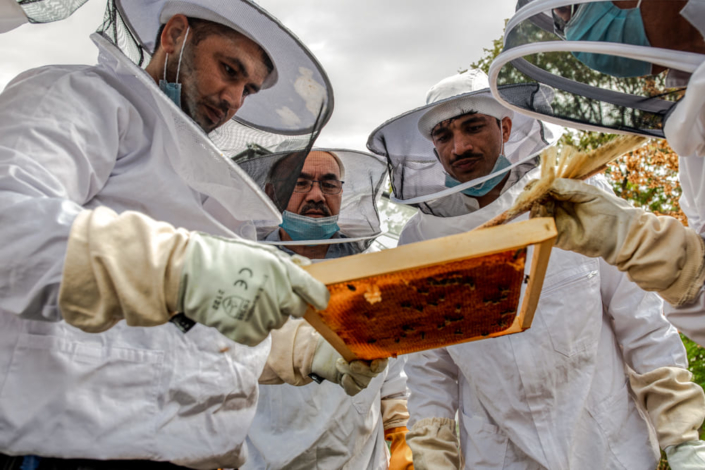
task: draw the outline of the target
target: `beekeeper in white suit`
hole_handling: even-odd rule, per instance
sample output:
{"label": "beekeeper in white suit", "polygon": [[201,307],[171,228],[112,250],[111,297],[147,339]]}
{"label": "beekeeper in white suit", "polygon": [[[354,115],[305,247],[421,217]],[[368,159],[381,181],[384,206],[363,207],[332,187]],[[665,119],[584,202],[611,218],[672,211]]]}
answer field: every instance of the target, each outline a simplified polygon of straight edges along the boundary
{"label": "beekeeper in white suit", "polygon": [[[308,377],[315,362],[314,351],[330,347],[310,325],[299,319],[288,321],[283,328],[272,333],[274,345],[260,382],[260,400],[255,418],[248,436],[248,461],[242,469],[309,469],[314,468],[359,470],[370,469],[406,470],[412,466],[410,449],[405,442],[407,413],[405,377],[402,358],[389,360],[389,367],[374,378],[364,390],[347,390],[350,396],[319,373]],[[381,232],[377,203],[385,186],[386,164],[380,157],[351,150],[313,148],[300,168],[297,164],[298,154],[265,156],[243,164],[245,171],[268,175],[263,184],[269,195],[280,194],[276,187],[293,175],[293,194],[283,211],[283,223],[278,226],[262,225],[258,230],[265,242],[291,254],[296,253],[317,262],[372,251],[371,244]],[[385,361],[376,361],[376,369],[383,370]],[[391,456],[384,439],[391,441]],[[294,343],[296,348],[279,348]],[[281,386],[282,379],[293,375]],[[268,171],[254,171],[265,167]]]}
{"label": "beekeeper in white suit", "polygon": [[[689,230],[670,217],[659,217],[631,207],[628,203],[578,182],[558,180],[552,193],[559,202],[556,220],[559,232],[558,246],[589,256],[599,256],[620,269],[644,289],[657,292],[668,302],[665,310],[668,318],[680,331],[705,346],[705,245],[702,240],[705,229],[705,166],[701,158],[705,155],[705,127],[703,121],[705,78],[705,3],[700,0],[675,0],[667,2],[629,2],[589,1],[579,4],[541,0],[520,0],[517,15],[508,23],[506,49],[492,64],[492,76],[509,77],[509,63],[519,65],[523,72],[539,82],[549,84],[557,93],[551,112],[535,109],[527,100],[507,94],[497,96],[515,110],[569,127],[607,132],[625,132],[665,138],[680,157],[681,207],[688,218]],[[552,65],[545,70],[525,66],[522,55],[532,55],[539,51],[553,54]],[[662,82],[662,77],[653,75],[669,69],[665,87],[688,87],[684,96],[662,96],[651,89]],[[595,82],[595,72],[584,73],[580,67],[589,67],[610,79]],[[610,113],[591,113],[596,102]],[[574,103],[567,109],[561,109],[555,104],[559,101]],[[587,87],[580,83],[581,77],[588,77]],[[567,42],[555,41],[555,34]]]}
{"label": "beekeeper in white suit", "polygon": [[[326,307],[328,290],[301,270],[287,254],[238,237],[256,238],[252,218],[280,220],[280,214],[256,184],[215,146],[205,133],[217,129],[220,136],[237,137],[242,126],[230,119],[237,111],[240,122],[278,134],[316,133],[331,115],[333,98],[328,80],[317,61],[291,33],[262,9],[247,1],[221,2],[213,0],[119,0],[109,3],[103,31],[91,37],[100,50],[98,66],[50,66],[28,71],[15,78],[0,96],[0,318],[0,459],[5,468],[19,468],[27,454],[42,457],[46,468],[81,468],[170,467],[146,461],[165,461],[195,468],[238,467],[246,461],[243,443],[257,406],[257,385],[270,349],[269,330],[282,326],[289,316],[302,316],[308,306]],[[197,324],[186,333],[168,322],[178,311]],[[140,68],[148,54],[153,56],[146,69]]]}
{"label": "beekeeper in white suit", "polygon": [[[705,155],[704,99],[705,81],[705,2],[698,0],[675,0],[668,2],[626,2],[590,1],[578,4],[540,0],[521,0],[516,14],[508,24],[504,51],[493,63],[490,72],[493,77],[520,77],[518,83],[529,77],[554,89],[556,99],[550,112],[536,108],[523,98],[495,91],[495,96],[517,111],[570,127],[607,132],[627,132],[652,137],[665,137],[679,156],[679,178],[682,186],[681,207],[688,218],[689,229],[673,218],[655,216],[609,194],[576,181],[558,180],[551,189],[557,205],[558,246],[590,257],[600,257],[627,273],[628,277],[644,289],[657,292],[666,300],[665,311],[667,317],[679,330],[698,343],[705,346],[705,245],[702,238],[705,231],[705,166],[702,159]],[[667,450],[672,468],[705,468],[705,443],[695,440]],[[540,52],[551,54],[551,63],[547,68],[528,66],[522,56]],[[677,88],[656,93],[653,85]],[[593,114],[596,105],[611,112]],[[656,76],[665,69],[670,69],[663,85],[663,76]],[[596,80],[594,71],[601,72],[603,79]],[[679,87],[687,87],[682,100]],[[513,74],[513,67],[521,70],[521,74]],[[560,102],[572,105],[562,109]],[[555,41],[557,35],[566,42]],[[511,78],[506,83],[517,83]]]}
{"label": "beekeeper in white suit", "polygon": [[[407,438],[417,469],[464,468],[503,469],[536,468],[555,470],[609,468],[654,469],[658,461],[658,448],[650,439],[649,422],[653,425],[661,448],[696,439],[705,411],[703,389],[689,381],[685,351],[676,331],[661,314],[662,304],[657,295],[644,292],[606,262],[554,248],[532,327],[523,333],[449,347],[407,356],[410,426]],[[428,92],[427,105],[390,121],[373,133],[367,145],[373,150],[385,154],[394,170],[392,180],[396,198],[417,203],[420,209],[403,230],[399,242],[404,244],[469,231],[509,208],[527,183],[538,175],[536,160],[528,157],[549,143],[551,128],[503,107],[491,96],[485,74],[473,70],[443,80]],[[668,375],[669,380],[649,380],[663,370],[684,372]],[[460,450],[455,435],[456,411],[460,421]],[[630,390],[626,367],[636,371]],[[551,96],[547,89],[533,95],[536,100]],[[608,187],[601,178],[593,183]]]}

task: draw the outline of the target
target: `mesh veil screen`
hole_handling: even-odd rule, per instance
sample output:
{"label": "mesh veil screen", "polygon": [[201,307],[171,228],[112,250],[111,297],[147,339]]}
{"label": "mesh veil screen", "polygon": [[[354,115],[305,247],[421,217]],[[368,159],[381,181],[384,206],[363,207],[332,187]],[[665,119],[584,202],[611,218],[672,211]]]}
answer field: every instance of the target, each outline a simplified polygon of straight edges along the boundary
{"label": "mesh veil screen", "polygon": [[246,0],[109,0],[106,22],[101,31],[137,64],[142,65],[156,46],[160,25],[171,15],[181,13],[187,16],[218,23],[238,32],[258,44],[274,65],[272,71],[263,83],[261,91],[248,97],[233,119],[248,126],[276,134],[284,134],[294,136],[314,133],[328,121],[332,113],[334,102],[332,87],[322,66],[301,41],[282,24],[254,2]]}
{"label": "mesh veil screen", "polygon": [[[194,149],[182,164],[185,174],[199,174],[197,153],[218,153],[212,156],[214,161],[223,159],[216,165],[222,169],[220,174],[209,173],[201,178],[202,182],[193,188],[212,196],[222,195],[216,199],[233,213],[251,213],[250,220],[257,220],[256,205],[246,203],[252,198],[244,197],[247,187],[264,186],[267,169],[275,158],[269,156],[276,153],[280,159],[287,155],[290,161],[295,161],[292,168],[300,170],[306,155],[318,136],[332,109],[332,102],[326,101],[316,109],[310,132],[280,133],[254,127],[241,119],[244,107],[239,110],[235,117],[209,133],[208,138],[202,133],[195,132],[193,126],[183,125],[178,132],[179,147],[184,151]],[[114,0],[109,0],[102,25],[98,32],[116,46],[134,64],[144,68],[149,64],[151,57],[124,16],[123,8]],[[175,122],[190,120],[183,112],[178,112],[163,93],[149,84],[162,113],[166,116],[173,113]],[[296,179],[292,171],[286,183],[279,186],[277,195],[278,207],[286,206]],[[241,178],[247,174],[240,169],[245,169],[250,178],[247,185],[239,188],[229,176],[237,169]],[[277,222],[267,210],[259,212],[261,218],[269,223]],[[255,98],[266,98],[266,89],[247,99],[246,103]],[[233,5],[250,5],[249,2],[236,1]],[[227,194],[240,194],[237,201]],[[273,25],[281,27],[275,20],[268,20]],[[138,7],[133,4],[130,11],[136,12]],[[257,191],[260,197],[265,197],[261,191]],[[310,114],[311,110],[306,108],[305,113]],[[152,80],[145,75],[146,81]],[[277,103],[270,103],[273,108]],[[291,38],[285,34],[281,37]],[[238,169],[233,163],[240,165]]]}
{"label": "mesh veil screen", "polygon": [[[259,149],[251,148],[240,155],[236,161],[248,174],[268,194],[280,211],[286,210],[305,216],[307,210],[322,211],[317,215],[325,217],[336,215],[339,229],[333,238],[305,238],[307,245],[348,243],[358,245],[343,251],[348,254],[363,251],[372,243],[373,237],[380,234],[381,226],[377,205],[384,184],[386,167],[381,158],[362,152],[340,149],[329,149],[315,148],[310,151],[282,152],[268,154]],[[279,226],[260,222],[257,227],[259,237],[263,239],[276,230]],[[294,190],[297,183],[324,177],[330,180],[318,180],[308,188]],[[295,199],[289,208],[289,202],[292,195]],[[339,206],[337,214],[331,204]],[[296,221],[288,220],[289,225],[296,225]],[[340,190],[335,189],[339,184]]]}
{"label": "mesh veil screen", "polygon": [[108,39],[122,51],[132,62],[141,67],[146,67],[151,57],[141,45],[135,37],[118,10],[113,0],[109,0],[106,7],[103,23],[97,32],[101,34]]}
{"label": "mesh veil screen", "polygon": [[[423,136],[418,128],[419,119],[435,107],[451,102],[457,98],[453,97],[441,102],[415,109],[390,120],[379,127],[370,135],[367,145],[371,151],[386,158],[390,175],[393,192],[396,199],[406,204],[415,205],[425,212],[438,215],[428,209],[426,202],[435,200],[443,206],[459,198],[444,193],[449,189],[446,185],[446,173],[435,151],[434,144]],[[539,152],[556,141],[560,135],[560,129],[519,113],[515,113],[512,122],[512,129],[509,139],[503,146],[504,154],[511,164],[516,167],[526,165],[533,166]],[[531,100],[532,104],[543,109],[550,108],[548,103],[552,97],[549,87],[522,84],[517,86],[511,86],[511,91],[525,100]],[[469,182],[479,184],[484,180],[494,177],[494,172]],[[459,101],[472,94],[458,95]]]}
{"label": "mesh veil screen", "polygon": [[[511,105],[546,117],[548,121],[579,128],[584,124],[606,130],[624,131],[662,138],[664,118],[676,101],[682,97],[682,89],[666,87],[666,74],[661,67],[653,67],[648,63],[622,57],[576,51],[558,51],[566,36],[571,39],[570,31],[579,29],[586,32],[580,38],[580,44],[606,43],[607,41],[590,41],[591,33],[604,26],[604,36],[617,35],[604,25],[606,14],[597,20],[587,14],[589,8],[612,7],[612,2],[593,2],[564,8],[574,8],[573,21],[565,24],[555,12],[564,10],[549,8],[522,21],[511,21],[505,37],[504,53],[495,60],[492,71],[498,71],[497,86],[524,84],[542,84],[554,89],[550,107],[536,106],[531,96],[531,88],[504,87],[499,90],[500,97]],[[508,53],[519,46],[539,45],[544,52],[532,52],[528,50],[519,58],[507,60]],[[639,44],[629,44],[635,35],[629,30],[624,30],[622,38],[627,44],[618,43],[625,52]],[[521,1],[519,7],[532,2]],[[534,5],[545,2],[534,1]]]}
{"label": "mesh veil screen", "polygon": [[86,3],[87,0],[18,0],[19,5],[21,6],[31,23],[46,23],[61,20],[67,18],[76,10]]}

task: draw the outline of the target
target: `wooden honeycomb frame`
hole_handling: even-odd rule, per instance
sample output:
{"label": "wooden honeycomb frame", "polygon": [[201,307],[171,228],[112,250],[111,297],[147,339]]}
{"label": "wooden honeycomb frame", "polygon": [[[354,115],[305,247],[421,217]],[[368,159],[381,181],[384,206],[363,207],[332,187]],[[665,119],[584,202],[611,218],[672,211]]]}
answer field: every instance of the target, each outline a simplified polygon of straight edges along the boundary
{"label": "wooden honeycomb frame", "polygon": [[[512,324],[501,331],[472,336],[447,339],[442,345],[415,346],[415,351],[521,332],[528,329],[531,325],[542,287],[551,251],[557,234],[553,218],[536,218],[526,221],[489,228],[403,246],[379,252],[351,256],[310,265],[304,268],[314,277],[329,286],[345,283],[363,281],[367,278],[382,276],[408,270],[417,270],[466,260],[476,264],[501,254],[522,249],[534,245],[529,276],[521,307],[514,317]],[[364,354],[355,354],[344,340],[324,319],[325,313],[309,309],[304,318],[347,360],[375,358]],[[329,308],[339,299],[333,294]],[[395,356],[397,352],[391,352],[387,356]]]}

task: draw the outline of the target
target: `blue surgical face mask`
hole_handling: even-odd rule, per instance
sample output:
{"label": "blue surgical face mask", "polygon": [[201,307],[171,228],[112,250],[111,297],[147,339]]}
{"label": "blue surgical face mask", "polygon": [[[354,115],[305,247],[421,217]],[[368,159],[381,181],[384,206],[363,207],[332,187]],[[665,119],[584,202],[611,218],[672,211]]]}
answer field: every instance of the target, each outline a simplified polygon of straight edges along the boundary
{"label": "blue surgical face mask", "polygon": [[282,217],[284,222],[279,226],[295,241],[331,239],[334,234],[340,230],[337,223],[338,219],[338,215],[327,217],[315,218],[304,216],[288,211],[284,211]]}
{"label": "blue surgical face mask", "polygon": [[[650,46],[644,27],[641,13],[639,8],[621,10],[610,1],[601,1],[592,3],[582,4],[577,12],[565,26],[565,38],[570,41],[592,41],[607,42],[645,46]],[[651,74],[651,63],[615,56],[582,52],[573,52],[574,56],[584,64],[594,70],[616,77],[638,77]]]}
{"label": "blue surgical face mask", "polygon": [[182,87],[181,83],[178,83],[181,63],[186,42],[189,33],[190,27],[187,27],[187,29],[181,51],[179,57],[177,68],[176,83],[171,83],[167,81],[167,74],[168,54],[166,54],[163,79],[159,80],[159,88],[181,109],[181,91]]}
{"label": "blue surgical face mask", "polygon": [[[472,197],[480,197],[485,195],[493,189],[506,177],[507,173],[504,172],[488,180],[477,186],[467,188],[461,191],[462,193]],[[490,174],[500,171],[509,167],[511,163],[505,156],[500,154]],[[446,179],[445,184],[447,188],[452,188],[462,184],[446,173]]]}

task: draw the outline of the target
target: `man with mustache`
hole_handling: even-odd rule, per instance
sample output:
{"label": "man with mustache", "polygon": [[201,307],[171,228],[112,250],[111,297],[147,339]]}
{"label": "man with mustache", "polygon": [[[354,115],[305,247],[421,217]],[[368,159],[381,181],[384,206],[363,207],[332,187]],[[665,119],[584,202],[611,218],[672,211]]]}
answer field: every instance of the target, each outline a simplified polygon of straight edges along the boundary
{"label": "man with mustache", "polygon": [[[343,194],[345,170],[341,160],[335,153],[314,150],[308,155],[283,214],[283,222],[279,229],[274,231],[264,239],[270,242],[342,238],[346,237],[339,230],[337,222],[340,211]],[[341,244],[308,246],[304,245],[289,245],[282,248],[291,254],[295,253],[311,259],[335,258],[355,254],[354,246],[342,242]],[[276,184],[279,172],[288,170],[284,162],[272,169],[271,184]]]}
{"label": "man with mustache", "polygon": [[[242,447],[258,402],[258,383],[271,347],[270,330],[281,327],[290,316],[301,317],[310,305],[325,309],[329,291],[296,265],[294,258],[258,243],[247,230],[253,218],[281,218],[263,191],[217,148],[206,132],[240,134],[234,116],[251,125],[306,134],[316,118],[308,109],[321,109],[322,123],[330,113],[330,91],[321,67],[301,43],[272,16],[250,1],[186,0],[109,0],[104,27],[91,37],[100,50],[98,66],[49,66],[25,72],[13,80],[0,96],[0,348],[0,467],[5,469],[34,468],[37,458],[42,469],[202,468],[239,467],[247,455]],[[295,84],[306,78],[309,89],[322,91],[315,102],[297,92]],[[299,117],[301,128],[279,118],[275,110],[284,106]]]}
{"label": "man with mustache", "polygon": [[[506,34],[514,45],[521,43],[527,51],[540,47],[544,57],[551,57],[543,77],[533,76],[538,82],[551,85],[555,112],[552,108],[535,109],[531,102],[515,95],[502,97],[521,113],[527,111],[548,121],[571,128],[610,133],[623,132],[666,139],[672,152],[663,152],[664,159],[652,159],[652,165],[665,165],[678,155],[678,177],[682,191],[680,206],[687,218],[687,228],[676,218],[658,215],[583,182],[569,179],[557,179],[551,188],[558,234],[556,246],[590,257],[599,257],[627,274],[628,278],[645,290],[656,292],[665,300],[664,312],[668,320],[686,336],[701,345],[705,345],[705,179],[705,64],[705,7],[705,3],[696,0],[592,1],[576,4],[568,0],[548,4],[535,0],[520,0]],[[694,431],[688,440],[658,439],[673,469],[705,468],[705,444]],[[640,400],[648,399],[650,390],[662,383],[686,382],[693,376],[688,370],[660,368],[647,375],[632,376],[631,384]],[[532,30],[541,34],[523,33],[518,18],[531,11]],[[566,44],[555,40],[556,36],[571,41],[570,54],[564,53]],[[505,60],[502,53],[491,67],[498,67]],[[585,70],[573,60],[573,55],[592,70]],[[591,108],[611,111],[605,114],[589,112]],[[520,64],[525,59],[513,57],[512,64]],[[667,68],[668,74],[656,75]]]}
{"label": "man with mustache", "polygon": [[[314,357],[330,357],[328,364],[333,365],[338,352],[323,353],[333,348],[307,323],[299,319],[289,321],[283,328],[272,333],[273,343],[272,352],[260,380],[262,397],[248,439],[248,453],[251,459],[243,468],[247,470],[266,468],[308,469],[313,467],[331,469],[407,470],[412,467],[411,452],[405,442],[407,413],[405,377],[402,358],[371,362],[371,369],[380,373],[375,378],[368,379],[365,390],[347,386],[342,390],[333,384],[337,381],[333,367],[323,367],[323,361]],[[386,168],[382,160],[366,153],[342,150],[318,150],[314,148],[307,156],[301,169],[292,169],[297,156],[285,157],[272,166],[266,185],[269,195],[277,194],[276,187],[294,178],[293,193],[285,209],[281,226],[266,236],[265,240],[286,252],[301,254],[317,262],[365,252],[378,233],[379,215],[375,205],[380,194]],[[368,230],[349,238],[341,231],[352,215],[357,222],[366,217]],[[392,443],[389,455],[385,439]],[[364,379],[360,373],[354,380]],[[293,344],[293,348],[281,348]],[[367,243],[359,242],[366,237]]]}
{"label": "man with mustache", "polygon": [[[642,291],[615,268],[598,260],[554,248],[531,329],[521,333],[408,355],[405,369],[409,391],[410,430],[407,436],[416,469],[459,469],[463,463],[466,469],[565,469],[626,468],[652,470],[658,463],[658,449],[650,442],[649,418],[663,444],[690,441],[703,421],[705,397],[701,388],[689,381],[658,382],[648,391],[646,420],[627,386],[627,367],[642,375],[661,368],[684,370],[688,361],[677,331],[664,319],[659,296]],[[470,231],[511,207],[523,188],[540,173],[534,154],[549,144],[550,128],[531,118],[515,114],[492,98],[485,73],[473,70],[448,78],[433,86],[427,96],[427,105],[389,121],[372,134],[367,146],[388,158],[396,198],[417,203],[420,209],[401,232],[400,245]],[[456,415],[459,419],[460,443],[456,436]],[[597,179],[592,182],[607,188],[605,180]]]}

